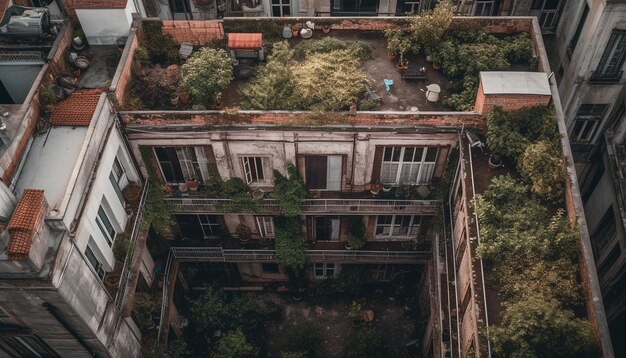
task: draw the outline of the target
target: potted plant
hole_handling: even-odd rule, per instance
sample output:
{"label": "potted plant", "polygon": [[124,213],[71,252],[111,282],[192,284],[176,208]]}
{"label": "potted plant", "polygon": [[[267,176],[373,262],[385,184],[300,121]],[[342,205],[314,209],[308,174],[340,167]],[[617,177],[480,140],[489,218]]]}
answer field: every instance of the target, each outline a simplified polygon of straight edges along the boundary
{"label": "potted plant", "polygon": [[135,203],[139,201],[141,194],[141,188],[138,184],[134,182],[130,182],[122,191],[123,196],[126,201],[128,202]]}
{"label": "potted plant", "polygon": [[292,37],[294,38],[298,37],[298,36],[300,29],[299,30],[298,26],[294,25],[291,29],[292,29]]}
{"label": "potted plant", "polygon": [[392,185],[390,184],[383,184],[382,189],[384,193],[387,193],[391,191],[392,187]]}
{"label": "potted plant", "polygon": [[324,34],[328,34],[329,33],[331,29],[331,25],[327,24],[326,24],[322,26],[322,30]]}
{"label": "potted plant", "polygon": [[370,191],[372,195],[378,195],[382,187],[380,183],[376,182],[373,182],[370,187]]}
{"label": "potted plant", "polygon": [[390,29],[385,31],[385,36],[387,43],[387,51],[389,61],[394,61],[401,46],[402,31],[397,29]]}
{"label": "potted plant", "polygon": [[192,173],[192,176],[185,181],[186,184],[189,190],[194,192],[198,190],[198,185],[199,185]]}
{"label": "potted plant", "polygon": [[496,154],[492,154],[489,156],[488,163],[489,167],[492,169],[496,169],[502,167],[503,164],[502,160],[500,156]]}
{"label": "potted plant", "polygon": [[249,227],[243,224],[238,225],[238,226],[236,231],[239,239],[242,244],[243,244],[247,243],[250,239],[251,235],[251,231]]}
{"label": "potted plant", "polygon": [[357,328],[362,326],[363,322],[362,311],[363,313],[363,306],[359,303],[353,300],[352,305],[349,314],[350,317],[352,321],[351,320],[352,327]]}
{"label": "potted plant", "polygon": [[114,256],[117,261],[124,261],[131,247],[131,243],[127,234],[118,234],[115,239],[113,246],[113,250]]}
{"label": "potted plant", "polygon": [[178,95],[179,95],[180,102],[182,105],[186,105],[189,104],[190,98],[190,96],[188,92],[183,90],[180,90]]}

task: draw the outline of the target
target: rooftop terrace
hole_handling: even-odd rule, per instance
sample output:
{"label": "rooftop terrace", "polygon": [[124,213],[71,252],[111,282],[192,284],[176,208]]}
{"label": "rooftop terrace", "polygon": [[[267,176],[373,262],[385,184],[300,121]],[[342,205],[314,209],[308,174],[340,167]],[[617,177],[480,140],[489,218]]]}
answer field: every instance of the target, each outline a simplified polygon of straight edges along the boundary
{"label": "rooftop terrace", "polygon": [[[307,19],[283,19],[269,22],[265,19],[228,19],[217,21],[144,21],[136,33],[131,33],[128,45],[111,88],[127,111],[155,110],[192,111],[231,108],[246,110],[272,110],[347,111],[354,105],[358,111],[407,112],[473,111],[480,71],[541,71],[543,67],[535,34],[529,21],[510,22],[507,26],[491,21],[455,18],[441,43],[431,48],[429,57],[424,50],[408,51],[401,56],[390,57],[394,45],[386,30],[401,31],[403,40],[409,37],[410,23],[405,19],[372,19],[314,18],[317,22],[309,38],[286,36],[289,49],[294,50],[293,59],[279,65],[272,64],[276,44],[285,40],[281,34],[286,29],[301,29]],[[232,70],[232,78],[225,79],[223,88],[218,88],[214,98],[205,100],[189,85],[190,61],[179,57],[181,43],[194,44],[191,59],[198,57],[201,49],[207,47],[225,54],[224,65]],[[261,33],[263,37],[263,51],[229,49],[226,41],[230,33]],[[439,86],[438,99],[429,101],[427,95],[429,85]],[[287,81],[293,83],[293,89],[283,93],[277,90]],[[351,51],[347,59],[331,55],[344,49]],[[353,46],[365,50],[365,56],[353,51]],[[399,70],[400,58],[409,63]],[[322,31],[323,26],[332,28],[329,33]],[[217,83],[219,78],[211,78],[211,83]],[[340,76],[349,72],[349,79]],[[210,71],[205,76],[214,76]]]}

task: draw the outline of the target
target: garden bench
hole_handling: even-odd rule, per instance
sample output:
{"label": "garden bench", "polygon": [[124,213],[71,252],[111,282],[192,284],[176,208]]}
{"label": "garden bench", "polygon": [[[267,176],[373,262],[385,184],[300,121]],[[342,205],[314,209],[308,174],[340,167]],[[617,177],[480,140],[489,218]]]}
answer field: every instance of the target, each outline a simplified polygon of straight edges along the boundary
{"label": "garden bench", "polygon": [[401,78],[404,80],[424,80],[428,79],[426,73],[424,73],[420,72],[420,67],[415,65],[411,66],[409,64],[409,68],[402,72]]}
{"label": "garden bench", "polygon": [[367,92],[371,100],[375,102],[382,102],[382,97],[381,97],[372,90],[368,85],[364,85]]}

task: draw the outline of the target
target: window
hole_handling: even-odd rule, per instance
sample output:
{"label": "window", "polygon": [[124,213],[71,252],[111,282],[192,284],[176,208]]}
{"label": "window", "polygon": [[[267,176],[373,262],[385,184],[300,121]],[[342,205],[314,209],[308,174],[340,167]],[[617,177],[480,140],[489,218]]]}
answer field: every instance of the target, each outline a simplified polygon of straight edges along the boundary
{"label": "window", "polygon": [[401,15],[410,14],[419,14],[421,10],[421,0],[400,0],[399,2],[398,0],[397,10],[397,14]]}
{"label": "window", "polygon": [[475,2],[474,15],[475,16],[490,16],[494,15],[496,6],[495,5],[495,1],[493,0],[478,0]]}
{"label": "window", "polygon": [[279,265],[276,263],[262,263],[262,269],[263,273],[266,273],[275,274],[279,273]]}
{"label": "window", "polygon": [[59,357],[52,348],[48,346],[45,342],[35,335],[31,334],[26,335],[6,336],[0,336],[0,352],[7,352],[9,356],[22,357]]}
{"label": "window", "polygon": [[104,208],[101,204],[98,210],[98,213],[96,218],[96,222],[102,234],[105,238],[111,247],[116,234],[116,232]]}
{"label": "window", "polygon": [[586,143],[591,141],[596,133],[602,119],[608,106],[607,104],[583,104],[579,109],[575,119],[571,137],[571,142],[582,143]]}
{"label": "window", "polygon": [[[97,275],[101,280],[104,279],[105,273],[103,266],[95,254],[93,250],[89,244],[88,244],[86,249],[85,251],[85,255],[90,264],[95,271]],[[90,241],[94,241],[93,240],[90,236]]]}
{"label": "window", "polygon": [[434,172],[438,151],[438,147],[384,147],[383,160],[381,168],[381,182],[389,184],[421,184],[430,182]]}
{"label": "window", "polygon": [[376,15],[378,10],[378,0],[331,0],[332,11],[330,15],[337,16],[369,16]]}
{"label": "window", "polygon": [[531,10],[529,11],[529,15],[538,17],[539,23],[542,30],[552,30],[556,27],[561,3],[561,0],[534,0],[531,6]]}
{"label": "window", "polygon": [[272,15],[275,17],[280,17],[289,16],[291,15],[290,10],[290,0],[272,0]]}
{"label": "window", "polygon": [[570,51],[570,57],[573,53],[577,45],[579,38],[584,27],[589,10],[589,8],[586,2],[584,2],[584,7],[575,32],[570,42],[568,50]]}
{"label": "window", "polygon": [[583,202],[587,201],[595,189],[604,174],[605,170],[604,165],[602,158],[598,158],[593,165],[591,173],[587,178],[589,179],[580,183],[581,185],[581,190]]}
{"label": "window", "polygon": [[380,215],[377,217],[376,230],[376,238],[402,237],[417,237],[422,220],[422,216],[412,215]]}
{"label": "window", "polygon": [[109,176],[109,179],[121,203],[124,204],[125,202],[122,193],[121,182],[125,174],[124,168],[120,163],[116,157],[113,163],[112,170]]}
{"label": "window", "polygon": [[626,31],[622,30],[614,30],[609,40],[598,65],[591,78],[591,82],[606,83],[612,83],[617,82],[621,79],[623,71],[622,70],[623,65],[626,58]]}
{"label": "window", "polygon": [[175,13],[191,13],[191,9],[190,5],[189,0],[170,0],[170,7],[172,12]]}
{"label": "window", "polygon": [[314,230],[315,240],[322,241],[338,241],[339,239],[340,220],[339,217],[323,216],[319,216],[314,218]]}
{"label": "window", "polygon": [[155,147],[154,150],[164,178],[169,183],[183,183],[187,179],[197,179],[203,182],[208,179],[208,158],[204,147]]}
{"label": "window", "polygon": [[319,278],[334,277],[336,272],[335,263],[315,263],[314,266],[314,274],[316,278]]}
{"label": "window", "polygon": [[611,243],[615,241],[617,234],[615,218],[614,212],[612,206],[610,206],[605,213],[591,238],[591,240],[595,249],[596,259],[600,260],[604,253]]}
{"label": "window", "polygon": [[256,221],[258,230],[261,237],[262,238],[273,238],[274,236],[274,230],[273,217],[269,216],[256,216]]}
{"label": "window", "polygon": [[305,156],[305,176],[307,189],[332,190],[341,190],[342,172],[343,159],[341,155],[329,155],[327,156]]}
{"label": "window", "polygon": [[174,216],[183,237],[197,239],[208,239],[222,235],[222,219],[219,215],[196,214],[179,214]]}
{"label": "window", "polygon": [[243,168],[244,178],[247,184],[265,184],[270,183],[269,166],[269,158],[265,157],[252,157],[246,156],[241,158]]}

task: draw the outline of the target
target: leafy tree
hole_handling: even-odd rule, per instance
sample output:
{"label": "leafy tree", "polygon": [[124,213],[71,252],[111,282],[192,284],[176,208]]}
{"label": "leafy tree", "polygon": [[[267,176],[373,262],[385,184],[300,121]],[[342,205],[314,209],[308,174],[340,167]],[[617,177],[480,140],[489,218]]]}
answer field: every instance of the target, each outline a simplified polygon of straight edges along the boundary
{"label": "leafy tree", "polygon": [[148,147],[141,147],[140,152],[145,166],[148,173],[148,192],[145,201],[145,206],[143,216],[143,228],[148,230],[151,226],[158,234],[167,234],[174,223],[172,216],[172,209],[166,199],[166,195],[158,180],[155,175],[156,171],[153,165],[151,149]]}
{"label": "leafy tree", "polygon": [[357,332],[349,350],[348,357],[353,358],[375,358],[380,357],[384,349],[384,342],[380,332],[373,324],[367,324]]}
{"label": "leafy tree", "polygon": [[259,349],[246,341],[246,337],[240,329],[226,333],[218,342],[214,352],[213,353],[212,357],[217,358],[242,358],[255,357],[258,355]]}
{"label": "leafy tree", "polygon": [[305,263],[305,256],[304,252],[305,246],[304,234],[302,231],[302,223],[299,217],[278,216],[274,218],[275,232],[275,240],[276,258],[279,263],[287,267],[295,270],[302,269]]}
{"label": "leafy tree", "polygon": [[348,219],[348,228],[349,234],[348,239],[348,243],[352,249],[359,249],[365,246],[367,242],[366,239],[366,230],[365,226],[363,222],[363,218],[359,216],[350,216]]}
{"label": "leafy tree", "polygon": [[194,53],[181,68],[182,76],[182,84],[190,94],[194,100],[206,106],[212,106],[218,101],[222,91],[231,81],[233,77],[232,70],[232,63],[226,52],[222,49],[216,49],[205,47]]}
{"label": "leafy tree", "polygon": [[516,158],[521,155],[529,144],[529,140],[522,135],[517,129],[515,125],[506,112],[500,107],[496,107],[487,115],[487,145],[493,154],[507,157]]}
{"label": "leafy tree", "polygon": [[590,357],[597,356],[598,350],[594,334],[591,325],[588,321],[575,317],[573,312],[560,309],[558,303],[554,300],[533,296],[507,305],[503,313],[501,325],[490,328],[490,338],[492,342],[493,353],[495,357],[525,357]]}
{"label": "leafy tree", "polygon": [[287,351],[294,352],[306,352],[307,356],[314,357],[319,349],[322,342],[322,334],[320,328],[316,325],[310,322],[304,321],[299,321],[288,327],[284,333],[285,345]]}
{"label": "leafy tree", "polygon": [[562,202],[564,197],[565,187],[565,181],[564,164],[558,147],[547,141],[543,140],[529,145],[519,159],[519,173],[531,183],[531,191],[541,197],[553,202]]}
{"label": "leafy tree", "polygon": [[441,42],[451,23],[453,18],[453,13],[452,6],[450,1],[442,1],[432,10],[424,11],[418,16],[412,17],[410,26],[412,34],[411,37],[418,47],[429,49],[437,45]]}
{"label": "leafy tree", "polygon": [[288,177],[283,176],[279,171],[275,170],[273,171],[275,184],[274,187],[274,191],[271,192],[270,197],[277,200],[283,214],[287,216],[296,216],[300,215],[302,202],[306,197],[307,192],[305,184],[296,167],[292,164],[288,164],[287,167]]}

